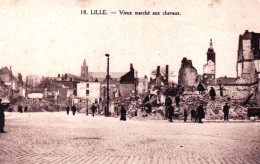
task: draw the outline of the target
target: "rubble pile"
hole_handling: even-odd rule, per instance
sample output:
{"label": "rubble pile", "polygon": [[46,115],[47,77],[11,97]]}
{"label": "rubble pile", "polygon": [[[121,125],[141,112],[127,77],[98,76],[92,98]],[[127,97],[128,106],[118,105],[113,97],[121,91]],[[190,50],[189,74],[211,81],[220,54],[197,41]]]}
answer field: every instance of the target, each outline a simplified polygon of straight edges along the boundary
{"label": "rubble pile", "polygon": [[[174,111],[174,119],[177,119],[182,120],[184,117],[184,112],[185,108],[187,110],[189,115],[187,119],[190,119],[190,111],[194,108],[196,112],[198,106],[199,106],[202,102],[205,110],[205,119],[208,120],[222,120],[224,116],[223,109],[223,108],[226,102],[230,107],[229,114],[229,118],[234,120],[238,120],[247,119],[247,114],[248,106],[243,106],[239,103],[233,100],[228,100],[230,99],[226,96],[222,97],[217,96],[213,102],[208,94],[201,94],[203,95],[195,94],[188,94],[186,95],[182,95],[181,98],[180,106],[178,108],[176,105],[173,96],[172,99],[173,105],[175,110]],[[165,106],[153,106],[152,108],[152,112],[150,113],[145,112],[146,110],[145,108],[143,112],[141,112],[141,113],[137,111],[137,118],[135,119],[156,120],[162,120],[166,119],[165,116]]]}
{"label": "rubble pile", "polygon": [[41,100],[35,99],[26,99],[28,100],[24,100],[18,101],[13,104],[12,105],[12,109],[13,111],[17,111],[18,106],[22,106],[24,109],[25,105],[28,107],[28,112],[45,112],[45,111],[49,112],[56,111],[65,110],[65,106],[60,104],[58,105],[51,101],[46,100],[42,99]]}

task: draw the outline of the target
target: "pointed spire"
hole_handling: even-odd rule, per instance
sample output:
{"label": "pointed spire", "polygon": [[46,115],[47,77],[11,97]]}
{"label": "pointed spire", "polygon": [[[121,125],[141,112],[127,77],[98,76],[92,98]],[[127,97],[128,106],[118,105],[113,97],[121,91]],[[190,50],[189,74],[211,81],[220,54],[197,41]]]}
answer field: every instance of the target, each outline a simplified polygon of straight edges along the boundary
{"label": "pointed spire", "polygon": [[213,46],[212,39],[210,39],[210,49],[213,49]]}
{"label": "pointed spire", "polygon": [[84,58],[83,65],[84,66],[86,66],[86,60]]}

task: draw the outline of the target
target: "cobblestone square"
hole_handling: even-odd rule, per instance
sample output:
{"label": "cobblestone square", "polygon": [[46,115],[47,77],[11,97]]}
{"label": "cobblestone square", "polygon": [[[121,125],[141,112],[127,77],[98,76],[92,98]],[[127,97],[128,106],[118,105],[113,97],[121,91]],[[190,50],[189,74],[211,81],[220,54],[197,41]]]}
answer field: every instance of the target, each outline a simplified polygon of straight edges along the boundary
{"label": "cobblestone square", "polygon": [[64,112],[44,113],[6,113],[6,125],[5,129],[8,133],[0,134],[0,164],[29,163],[95,163],[99,164],[104,163],[141,163],[156,163],[160,164],[165,163],[188,163],[192,164],[201,163],[211,163],[216,164],[223,163],[242,164],[246,163],[255,164],[260,163],[260,123],[237,123],[231,122],[227,123],[221,122],[205,122],[202,124],[177,121],[170,123],[166,121],[140,121],[127,119],[126,123],[117,118],[100,116],[94,117],[82,114],[68,115]]}

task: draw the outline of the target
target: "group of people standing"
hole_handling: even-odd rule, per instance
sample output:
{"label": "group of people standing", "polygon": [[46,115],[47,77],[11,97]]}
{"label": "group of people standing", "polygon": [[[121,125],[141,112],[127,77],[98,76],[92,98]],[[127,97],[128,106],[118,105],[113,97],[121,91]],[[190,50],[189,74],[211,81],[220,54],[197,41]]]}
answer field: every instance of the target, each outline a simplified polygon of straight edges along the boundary
{"label": "group of people standing", "polygon": [[[205,119],[205,110],[203,106],[203,102],[201,102],[199,106],[198,106],[196,110],[195,109],[191,109],[190,111],[191,117],[191,121],[194,122],[203,123],[202,120],[204,117]],[[172,100],[168,95],[165,100],[165,118],[168,118],[171,123],[172,121],[172,119],[174,115],[174,108],[172,104]],[[227,102],[224,106],[223,109],[224,117],[224,121],[228,121],[229,115],[229,111],[230,107]],[[189,113],[188,109],[185,108],[183,114],[184,118],[184,122],[186,122],[188,117]],[[214,101],[216,95],[214,89],[212,88],[213,90],[210,91],[211,100]],[[179,107],[180,99],[181,98],[177,95],[175,98],[176,106]]]}

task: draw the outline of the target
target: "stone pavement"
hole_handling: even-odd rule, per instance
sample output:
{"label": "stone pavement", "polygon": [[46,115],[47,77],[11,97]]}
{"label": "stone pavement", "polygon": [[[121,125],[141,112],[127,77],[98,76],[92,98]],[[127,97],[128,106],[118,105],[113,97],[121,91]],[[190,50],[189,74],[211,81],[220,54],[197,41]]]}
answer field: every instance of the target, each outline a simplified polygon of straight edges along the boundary
{"label": "stone pavement", "polygon": [[249,163],[255,164],[260,163],[260,123],[230,123],[216,122],[200,124],[196,123],[185,123],[178,121],[171,123],[164,121],[142,121],[128,120],[125,122],[119,121],[119,118],[106,118],[102,116],[93,117],[82,114],[71,115],[67,116],[64,112],[49,113],[46,112],[42,113],[6,113],[6,125],[5,129],[8,133],[0,134],[0,164],[29,163],[49,163],[53,164],[58,163],[85,163],[95,163],[99,164],[106,163],[136,163],[140,164],[147,163],[157,164],[170,163],[188,163],[192,164],[201,163],[211,163],[216,164],[223,163],[240,164]]}

